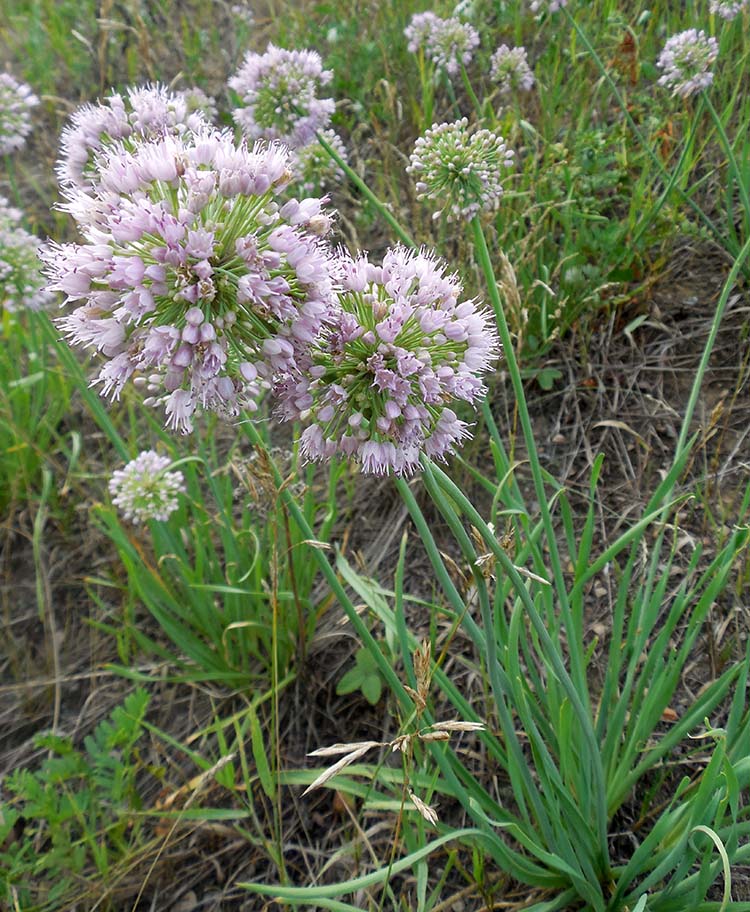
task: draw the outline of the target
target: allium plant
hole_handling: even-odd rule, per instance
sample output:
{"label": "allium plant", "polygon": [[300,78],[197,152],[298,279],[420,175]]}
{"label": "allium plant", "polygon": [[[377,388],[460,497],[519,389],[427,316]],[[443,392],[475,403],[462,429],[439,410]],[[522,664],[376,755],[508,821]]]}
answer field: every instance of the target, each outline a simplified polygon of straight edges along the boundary
{"label": "allium plant", "polygon": [[316,132],[326,127],[335,109],[333,98],[318,98],[318,92],[332,80],[332,71],[324,69],[320,55],[312,50],[286,50],[270,44],[264,54],[248,52],[239,70],[229,81],[229,86],[237,92],[241,99],[241,106],[234,110],[235,122],[250,139],[279,140],[294,149],[314,142]]}
{"label": "allium plant", "polygon": [[40,271],[38,252],[41,243],[38,238],[26,231],[21,224],[22,213],[18,209],[11,207],[5,197],[0,197],[0,309],[11,312],[25,309],[40,310],[52,301],[54,296],[43,289],[44,281]]}
{"label": "allium plant", "polygon": [[170,459],[151,450],[142,452],[121,469],[114,471],[108,485],[113,504],[119,508],[125,519],[137,524],[151,520],[166,521],[177,508],[180,494],[186,491],[184,477],[180,471],[167,471],[172,463]]}
{"label": "allium plant", "polygon": [[474,50],[479,46],[480,40],[479,34],[473,26],[455,17],[443,19],[429,12],[414,15],[405,32],[408,42],[408,49],[414,53],[422,47],[426,57],[452,76],[458,73],[462,65],[468,65],[472,58]]}
{"label": "allium plant", "polygon": [[462,286],[456,277],[446,275],[446,266],[428,253],[397,247],[388,251],[381,266],[370,262],[365,254],[354,258],[342,256],[338,317],[309,349],[309,360],[298,375],[289,377],[277,391],[281,397],[280,417],[300,420],[307,425],[299,440],[305,458],[321,461],[340,453],[359,462],[364,473],[408,475],[418,467],[420,454],[441,458],[470,434],[468,425],[457,417],[451,406],[460,401],[476,404],[486,393],[481,375],[489,370],[500,352],[490,314],[471,300],[461,300]]}
{"label": "allium plant", "polygon": [[517,92],[524,92],[532,89],[535,82],[534,76],[528,64],[526,48],[522,47],[511,48],[503,44],[492,54],[490,77],[492,81],[498,84],[500,92],[503,96],[509,96]]}
{"label": "allium plant", "polygon": [[6,154],[22,148],[32,128],[31,115],[31,110],[39,104],[39,100],[27,84],[19,82],[7,73],[0,73],[0,154]]}
{"label": "allium plant", "polygon": [[435,218],[445,213],[450,220],[469,220],[480,211],[492,209],[496,206],[503,192],[503,180],[506,172],[513,164],[514,152],[508,149],[502,137],[486,129],[470,132],[467,119],[463,118],[457,122],[434,125],[421,137],[417,139],[407,171],[417,176],[417,190],[420,199],[426,198],[442,202],[444,206],[433,214]]}
{"label": "allium plant", "polygon": [[692,28],[675,35],[668,39],[657,61],[657,67],[664,71],[658,82],[663,86],[672,90],[672,94],[686,98],[711,85],[713,78],[712,66],[718,55],[718,44],[715,38],[707,35],[704,31]]}
{"label": "allium plant", "polygon": [[744,11],[750,9],[750,0],[710,0],[709,5],[709,11],[714,14],[728,21],[731,21]]}
{"label": "allium plant", "polygon": [[[175,93],[160,84],[129,88],[124,97],[115,92],[100,102],[82,105],[73,115],[61,135],[61,155],[57,165],[58,178],[63,187],[89,187],[97,178],[97,169],[95,159],[96,153],[119,141],[132,151],[139,142],[160,137],[165,133],[180,135],[189,131],[199,131],[208,124],[201,105],[194,102],[196,89]],[[201,93],[205,100],[212,101]]]}
{"label": "allium plant", "polygon": [[72,195],[70,209],[78,217],[84,244],[51,244],[43,253],[52,289],[80,305],[57,324],[73,343],[96,349],[107,359],[97,378],[102,394],[117,399],[129,378],[149,392],[148,404],[163,404],[168,428],[190,433],[195,409],[210,409],[227,418],[257,407],[257,397],[276,372],[293,368],[300,349],[314,339],[331,307],[332,285],[329,250],[319,237],[330,227],[320,199],[289,200],[280,207],[276,200],[291,179],[289,152],[277,144],[236,145],[230,131],[209,131],[142,142],[134,151],[119,143],[98,159],[96,211],[90,214]]}
{"label": "allium plant", "polygon": [[[295,187],[302,193],[311,195],[316,194],[342,179],[343,173],[340,167],[318,142],[316,141],[295,150],[292,158],[295,178]],[[347,162],[348,157],[346,148],[340,136],[333,130],[322,130],[322,137],[335,151],[343,161]]]}

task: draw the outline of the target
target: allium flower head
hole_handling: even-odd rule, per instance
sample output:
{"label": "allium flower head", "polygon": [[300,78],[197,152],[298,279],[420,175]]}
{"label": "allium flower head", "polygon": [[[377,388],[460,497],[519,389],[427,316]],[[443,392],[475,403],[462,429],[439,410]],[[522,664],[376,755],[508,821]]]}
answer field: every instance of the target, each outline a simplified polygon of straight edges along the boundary
{"label": "allium flower head", "polygon": [[473,53],[480,42],[479,34],[475,28],[455,17],[443,19],[429,12],[414,15],[405,31],[409,51],[416,52],[420,47],[424,49],[425,56],[451,75],[457,74],[462,64],[467,66],[472,59]]}
{"label": "allium flower head", "polygon": [[407,48],[412,53],[417,53],[419,49],[425,46],[437,24],[443,21],[440,17],[430,11],[414,14],[408,26],[403,30],[408,43]]}
{"label": "allium flower head", "polygon": [[61,135],[61,156],[57,164],[57,175],[63,187],[89,187],[96,178],[95,154],[119,140],[132,150],[138,142],[159,137],[166,133],[179,135],[188,131],[199,131],[208,124],[203,112],[190,103],[185,93],[173,93],[163,86],[157,84],[130,88],[124,97],[115,92],[100,102],[82,105],[73,115]]}
{"label": "allium flower head", "polygon": [[439,459],[469,435],[468,425],[450,408],[457,401],[476,403],[486,392],[480,375],[490,369],[500,350],[489,314],[472,300],[460,301],[462,287],[455,276],[446,276],[444,264],[429,254],[398,247],[387,252],[381,267],[369,262],[367,256],[342,257],[338,318],[311,347],[308,362],[276,390],[280,398],[279,416],[285,419],[300,419],[307,425],[299,441],[305,458],[318,461],[339,453],[357,460],[366,474],[407,474],[417,469],[421,452]]}
{"label": "allium flower head", "polygon": [[215,99],[207,94],[199,87],[195,86],[182,90],[178,93],[185,102],[188,116],[196,112],[204,118],[207,123],[214,123],[218,115],[218,111]]}
{"label": "allium flower head", "polygon": [[[294,151],[293,158],[293,167],[295,178],[295,187],[302,193],[312,195],[316,194],[341,180],[343,173],[340,168],[316,140],[309,144]],[[321,132],[323,137],[346,163],[348,157],[345,146],[339,135],[334,131],[329,129]]]}
{"label": "allium flower head", "polygon": [[530,8],[533,13],[542,12],[545,10],[551,14],[558,11],[567,5],[568,0],[531,0]]}
{"label": "allium flower head", "polygon": [[114,471],[108,485],[113,504],[119,508],[125,519],[137,524],[150,520],[166,521],[178,506],[179,494],[185,492],[184,476],[179,471],[167,471],[172,462],[169,458],[158,454],[152,449],[141,453],[121,469]]}
{"label": "allium flower head", "polygon": [[208,131],[141,142],[132,152],[120,143],[100,157],[94,217],[71,196],[70,210],[78,215],[84,244],[52,244],[43,251],[51,290],[58,290],[80,306],[57,323],[73,343],[97,349],[107,360],[97,378],[102,394],[117,398],[131,376],[150,393],[149,404],[164,404],[168,427],[189,433],[196,408],[209,409],[230,418],[243,408],[254,410],[260,390],[277,371],[291,369],[301,348],[314,339],[328,313],[333,295],[329,251],[320,238],[331,225],[320,198],[291,199],[280,207],[276,199],[291,180],[289,153],[282,145],[237,146],[230,131]]}
{"label": "allium flower head", "polygon": [[517,92],[528,91],[534,86],[535,80],[527,60],[527,53],[525,47],[517,47],[511,48],[503,44],[492,54],[490,78],[499,85],[500,93],[505,96],[509,96]]}
{"label": "allium flower head", "polygon": [[230,11],[245,27],[254,25],[254,14],[247,0],[243,0],[243,2],[232,4]]}
{"label": "allium flower head", "polygon": [[470,219],[480,211],[494,208],[503,192],[502,182],[505,172],[513,163],[513,151],[508,149],[502,137],[483,128],[471,134],[466,118],[456,122],[434,125],[421,137],[417,139],[407,170],[418,177],[416,187],[420,198],[442,200],[444,208],[433,213],[436,218],[446,211],[448,219]]}
{"label": "allium flower head", "polygon": [[38,252],[41,243],[38,238],[26,231],[20,224],[22,213],[18,209],[11,207],[5,197],[0,197],[0,311],[5,310],[11,312],[25,309],[39,310],[51,303],[54,296],[43,290],[44,280],[41,274]]}
{"label": "allium flower head", "polygon": [[240,95],[242,106],[234,110],[234,119],[249,139],[281,140],[292,149],[304,146],[314,141],[316,132],[326,127],[336,107],[333,98],[318,98],[318,91],[332,80],[332,72],[323,68],[321,56],[313,50],[286,50],[270,44],[264,54],[248,52],[240,69],[229,81],[229,86]]}
{"label": "allium flower head", "polygon": [[657,66],[665,72],[658,80],[659,84],[671,89],[672,93],[685,98],[711,85],[713,78],[712,66],[718,55],[718,44],[715,38],[707,35],[702,31],[692,28],[677,34],[669,38],[657,61]]}
{"label": "allium flower head", "polygon": [[750,8],[750,0],[710,0],[709,5],[709,11],[714,14],[728,21],[732,21],[737,15]]}
{"label": "allium flower head", "polygon": [[39,100],[28,85],[17,81],[9,73],[0,73],[0,154],[7,154],[23,147],[32,128],[31,117],[31,109],[39,104]]}

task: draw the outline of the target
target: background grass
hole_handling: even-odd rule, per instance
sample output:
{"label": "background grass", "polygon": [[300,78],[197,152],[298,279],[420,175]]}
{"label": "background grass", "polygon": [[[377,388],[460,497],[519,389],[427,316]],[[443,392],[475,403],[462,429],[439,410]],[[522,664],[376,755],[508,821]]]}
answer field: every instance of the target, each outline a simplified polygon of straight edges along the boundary
{"label": "background grass", "polygon": [[[406,798],[404,778],[454,832],[470,829],[463,791],[469,790],[488,818],[518,811],[503,770],[508,761],[483,640],[467,637],[461,619],[480,610],[482,585],[472,564],[482,539],[453,540],[450,513],[439,514],[417,489],[412,519],[421,511],[459,599],[451,604],[414,537],[401,541],[406,514],[391,490],[335,465],[329,473],[300,469],[294,440],[260,424],[297,492],[321,550],[338,545],[336,568],[386,664],[414,688],[411,652],[426,638],[437,662],[432,697],[434,715],[488,720],[490,737],[463,736],[457,765],[419,744],[398,770],[385,752],[333,781],[330,800],[297,797],[319,772],[303,759],[306,751],[340,740],[387,740],[402,729],[396,700],[370,654],[383,697],[370,707],[373,683],[345,694],[361,650],[262,464],[242,429],[213,425],[195,439],[168,438],[129,391],[111,412],[86,385],[87,367],[58,343],[44,316],[3,314],[0,360],[0,504],[3,510],[3,646],[0,650],[0,722],[9,733],[1,758],[0,899],[13,909],[64,909],[77,902],[112,910],[201,901],[208,908],[258,908],[237,883],[266,884],[269,895],[316,880],[331,887],[295,896],[315,908],[335,908],[346,881],[363,875],[362,908],[433,909],[551,902],[544,886],[529,890],[498,861],[504,840],[437,839]],[[727,26],[708,16],[706,4],[587,2],[574,9],[642,137],[640,143],[606,79],[563,15],[534,20],[515,2],[475,0],[471,12],[483,42],[467,72],[487,120],[515,148],[518,164],[487,237],[514,267],[519,289],[506,302],[545,468],[558,475],[556,524],[582,620],[582,661],[597,699],[610,666],[628,675],[634,699],[598,716],[610,784],[611,841],[632,892],[646,875],[641,856],[663,859],[672,839],[682,853],[664,910],[704,901],[705,880],[722,866],[708,838],[689,835],[700,806],[726,844],[744,837],[747,769],[730,765],[744,749],[745,706],[720,699],[729,687],[745,692],[731,664],[746,640],[747,548],[735,526],[747,510],[747,294],[740,283],[697,416],[699,441],[673,483],[691,485],[698,497],[671,517],[665,555],[649,577],[644,569],[666,533],[660,525],[632,558],[575,587],[639,507],[646,507],[671,452],[721,284],[749,228],[725,153],[708,115],[692,130],[695,102],[677,102],[655,86],[657,56],[667,36],[694,24],[720,36],[721,53],[711,97],[742,169],[750,160],[748,99],[741,88],[750,53],[747,17]],[[3,62],[43,99],[30,143],[0,174],[1,192],[22,201],[30,228],[60,240],[74,237],[53,180],[59,130],[78,104],[129,84],[158,80],[216,94],[223,123],[232,123],[225,85],[247,49],[315,47],[334,74],[335,120],[355,169],[418,242],[434,246],[461,273],[470,294],[487,295],[463,227],[434,220],[404,170],[415,139],[432,122],[473,113],[469,96],[407,51],[402,29],[424,2],[276,3],[255,6],[253,28],[232,15],[229,3],[5,0],[0,35]],[[538,545],[530,482],[513,399],[498,376],[483,421],[497,423],[506,463],[483,425],[451,471],[491,518],[515,562],[545,575],[550,555]],[[107,500],[110,471],[150,445],[170,454],[188,478],[188,497],[171,521],[138,531],[122,523]],[[541,733],[520,748],[530,763],[555,736],[533,712],[534,693],[549,687],[538,644],[519,611],[504,619],[510,588],[502,582],[492,590],[500,630],[519,644],[512,698]],[[630,778],[650,731],[694,733],[703,720],[683,713],[693,695],[704,693],[731,737],[711,753],[702,742],[653,766],[633,792]],[[380,254],[393,241],[385,224],[352,185],[335,189],[338,240]],[[527,46],[537,80],[535,91],[502,107],[487,79],[490,54],[502,42]],[[666,674],[675,640],[683,646],[687,672],[679,680]],[[632,573],[636,595],[620,603],[616,581]],[[741,864],[734,873],[734,899],[750,902]],[[555,605],[541,588],[538,600],[555,632]],[[597,451],[608,453],[597,487],[590,481]],[[733,776],[725,803],[713,807],[715,790]],[[566,785],[583,775],[570,757]],[[560,724],[575,725],[559,695]],[[691,800],[672,807],[675,790]],[[664,888],[657,869],[649,889]]]}

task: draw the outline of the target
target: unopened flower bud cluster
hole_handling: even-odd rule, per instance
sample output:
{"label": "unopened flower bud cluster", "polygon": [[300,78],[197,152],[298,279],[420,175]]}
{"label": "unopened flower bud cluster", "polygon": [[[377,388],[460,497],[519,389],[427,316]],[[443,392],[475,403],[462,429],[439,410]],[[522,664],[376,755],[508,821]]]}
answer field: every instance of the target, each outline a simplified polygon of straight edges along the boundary
{"label": "unopened flower bud cluster", "polygon": [[503,194],[503,181],[507,171],[513,165],[514,153],[506,145],[502,137],[486,129],[479,129],[472,133],[465,118],[456,122],[434,125],[421,137],[417,139],[407,170],[418,178],[416,186],[419,197],[441,202],[442,207],[434,212],[435,218],[444,213],[450,220],[469,220],[481,211],[494,208]]}

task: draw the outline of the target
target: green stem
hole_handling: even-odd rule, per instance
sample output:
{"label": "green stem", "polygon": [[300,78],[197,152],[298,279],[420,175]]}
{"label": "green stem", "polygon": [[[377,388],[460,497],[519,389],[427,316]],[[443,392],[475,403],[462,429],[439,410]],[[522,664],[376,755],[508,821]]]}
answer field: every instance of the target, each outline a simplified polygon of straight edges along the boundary
{"label": "green stem", "polygon": [[311,545],[312,556],[335,596],[339,601],[356,632],[375,659],[381,673],[407,712],[412,710],[412,703],[394,670],[388,662],[350,600],[330,563],[316,542],[315,533],[307,521],[295,498],[286,485],[254,421],[250,419],[242,424],[252,444],[266,455],[276,488],[283,503],[307,543]]}
{"label": "green stem", "polygon": [[711,101],[708,92],[704,89],[701,94],[702,99],[709,111],[714,121],[721,144],[726,154],[730,172],[730,178],[734,177],[745,213],[745,231],[750,233],[750,197],[748,193],[748,189],[739,166],[732,147],[718,113]]}
{"label": "green stem", "polygon": [[691,128],[676,165],[656,204],[645,214],[639,225],[635,234],[630,242],[631,248],[636,248],[640,240],[667,201],[679,178],[684,164],[692,148],[697,133],[702,107],[699,107],[695,114]]}
{"label": "green stem", "polygon": [[7,176],[12,198],[16,207],[22,210],[24,209],[18,188],[15,176],[15,168],[13,160],[9,154],[5,154],[4,158]]}
{"label": "green stem", "polygon": [[[253,445],[265,454],[279,496],[286,507],[292,520],[304,538],[311,546],[312,557],[361,641],[375,661],[379,671],[399,702],[407,716],[414,712],[413,701],[407,693],[394,669],[381,650],[351,601],[325,554],[316,541],[314,531],[307,521],[294,496],[286,485],[254,421],[250,418],[243,423],[243,427]],[[485,832],[490,844],[489,851],[496,863],[508,859],[508,849],[487,827],[481,811],[475,808],[470,801],[471,777],[452,752],[446,750],[438,743],[431,743],[427,747],[454,794],[467,796],[462,805]],[[459,778],[457,770],[461,771],[467,779],[463,783]]]}
{"label": "green stem", "polygon": [[481,105],[473,89],[464,64],[462,62],[461,67],[461,74],[464,87],[474,108],[478,118],[481,120],[483,115]]}
{"label": "green stem", "polygon": [[338,153],[326,140],[319,131],[316,135],[319,143],[329,156],[346,175],[362,194],[376,209],[389,225],[401,242],[412,249],[417,247],[416,243],[393,215],[382,201],[378,199],[362,179],[343,159]]}
{"label": "green stem", "polygon": [[563,616],[570,633],[569,644],[572,673],[579,693],[583,696],[589,696],[583,659],[580,649],[583,633],[578,622],[573,619],[570,609],[560,555],[546,495],[541,467],[525,396],[522,377],[515,354],[514,345],[505,316],[484,233],[479,219],[475,216],[471,221],[477,258],[484,275],[504,351],[505,364],[509,373],[515,396],[534,486],[545,534],[548,544],[555,585]]}
{"label": "green stem", "polygon": [[[689,399],[686,408],[682,426],[676,447],[674,461],[678,460],[684,450],[689,431],[692,418],[701,389],[703,380],[713,349],[720,325],[724,316],[730,293],[744,264],[750,252],[750,238],[748,238],[738,255],[723,287],[705,347],[695,375]],[[671,488],[664,497],[668,499],[671,495]]]}
{"label": "green stem", "polygon": [[[559,649],[550,636],[544,621],[538,612],[525,583],[515,566],[474,506],[457,486],[440,468],[423,457],[422,462],[424,468],[431,471],[440,486],[455,502],[466,517],[478,530],[511,584],[514,591],[521,601],[549,659],[555,675],[566,693],[581,726],[582,733],[589,747],[595,795],[591,796],[596,806],[598,834],[600,843],[602,869],[606,870],[608,854],[607,847],[607,821],[604,779],[600,750],[595,735],[590,713],[583,701],[587,696],[587,691],[580,692],[564,666]],[[494,633],[494,628],[484,633],[488,640]]]}

